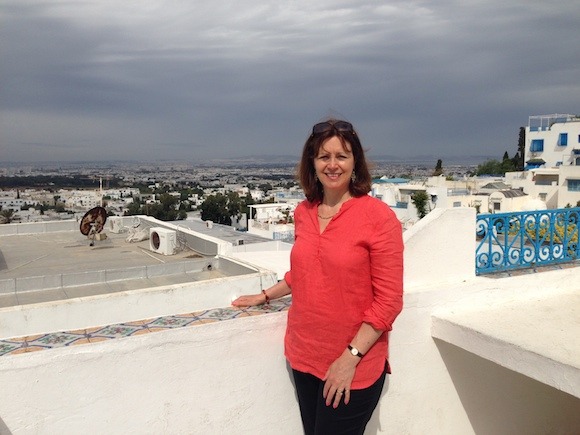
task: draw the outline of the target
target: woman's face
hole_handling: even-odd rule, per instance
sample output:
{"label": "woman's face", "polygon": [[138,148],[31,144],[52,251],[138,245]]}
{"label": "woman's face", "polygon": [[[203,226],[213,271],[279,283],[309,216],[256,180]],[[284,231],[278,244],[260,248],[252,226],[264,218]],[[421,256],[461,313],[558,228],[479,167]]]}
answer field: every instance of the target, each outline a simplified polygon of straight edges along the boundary
{"label": "woman's face", "polygon": [[314,166],[316,174],[324,189],[327,193],[331,192],[344,193],[348,190],[355,164],[354,158],[350,144],[346,141],[346,150],[339,138],[335,136],[326,140],[321,146],[317,155],[314,159]]}

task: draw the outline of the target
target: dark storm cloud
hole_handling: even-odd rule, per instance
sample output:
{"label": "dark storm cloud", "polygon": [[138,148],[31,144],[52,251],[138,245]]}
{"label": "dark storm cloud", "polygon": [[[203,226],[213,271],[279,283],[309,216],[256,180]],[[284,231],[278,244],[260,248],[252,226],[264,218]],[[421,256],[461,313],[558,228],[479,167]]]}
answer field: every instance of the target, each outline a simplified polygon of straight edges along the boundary
{"label": "dark storm cloud", "polygon": [[[297,154],[312,122],[336,113],[354,122],[373,155],[409,156],[427,154],[443,157],[458,155],[485,155],[501,157],[504,151],[515,152],[519,127],[526,124],[528,115],[578,112],[580,62],[575,54],[580,7],[575,0],[550,4],[540,1],[503,2],[499,1],[415,1],[395,2],[355,1],[281,2],[241,0],[237,2],[209,1],[140,2],[7,0],[0,8],[0,161],[34,160],[153,159],[190,159],[235,156]],[[29,144],[46,144],[31,154]]]}

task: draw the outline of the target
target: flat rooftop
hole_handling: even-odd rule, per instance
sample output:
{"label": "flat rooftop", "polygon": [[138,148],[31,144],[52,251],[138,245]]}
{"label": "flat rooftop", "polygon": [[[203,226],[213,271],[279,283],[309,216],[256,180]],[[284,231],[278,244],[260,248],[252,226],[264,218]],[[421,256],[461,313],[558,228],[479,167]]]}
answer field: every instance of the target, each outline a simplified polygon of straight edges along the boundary
{"label": "flat rooftop", "polygon": [[187,228],[198,233],[218,238],[221,240],[228,241],[234,245],[245,244],[259,243],[272,240],[253,234],[246,232],[236,231],[233,227],[225,225],[213,223],[209,226],[207,222],[199,220],[181,220],[179,221],[171,221],[170,223],[174,225],[178,228]]}
{"label": "flat rooftop", "polygon": [[96,240],[93,247],[89,245],[90,241],[79,231],[64,231],[0,236],[0,308],[129,290],[202,280],[224,276],[224,272],[217,267],[211,267],[213,257],[206,257],[184,246],[180,246],[175,255],[162,255],[149,249],[149,239],[138,242],[126,242],[127,233],[116,234],[109,231],[103,231],[106,235],[106,240]]}

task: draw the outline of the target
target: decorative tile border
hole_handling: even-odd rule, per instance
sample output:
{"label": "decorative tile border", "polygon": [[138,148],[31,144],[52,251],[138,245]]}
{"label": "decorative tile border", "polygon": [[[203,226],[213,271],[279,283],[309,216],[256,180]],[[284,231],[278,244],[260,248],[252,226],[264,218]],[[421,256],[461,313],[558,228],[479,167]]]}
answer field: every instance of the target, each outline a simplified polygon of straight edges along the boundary
{"label": "decorative tile border", "polygon": [[223,321],[239,318],[277,312],[285,311],[291,306],[291,298],[287,297],[273,301],[268,305],[263,305],[241,309],[231,307],[219,308],[184,314],[166,316],[149,319],[91,328],[14,338],[0,341],[0,356],[14,355],[68,346],[93,343],[108,340],[145,334],[160,331]]}

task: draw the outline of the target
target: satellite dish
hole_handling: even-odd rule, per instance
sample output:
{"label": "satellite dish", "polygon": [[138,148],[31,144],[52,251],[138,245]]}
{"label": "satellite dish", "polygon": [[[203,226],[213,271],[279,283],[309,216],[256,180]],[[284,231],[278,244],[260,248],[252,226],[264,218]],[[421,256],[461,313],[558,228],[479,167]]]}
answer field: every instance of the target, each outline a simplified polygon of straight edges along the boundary
{"label": "satellite dish", "polygon": [[80,222],[80,232],[91,240],[90,246],[94,246],[94,241],[96,234],[100,233],[103,229],[107,218],[107,213],[105,208],[99,206],[93,208],[86,213],[83,217]]}

